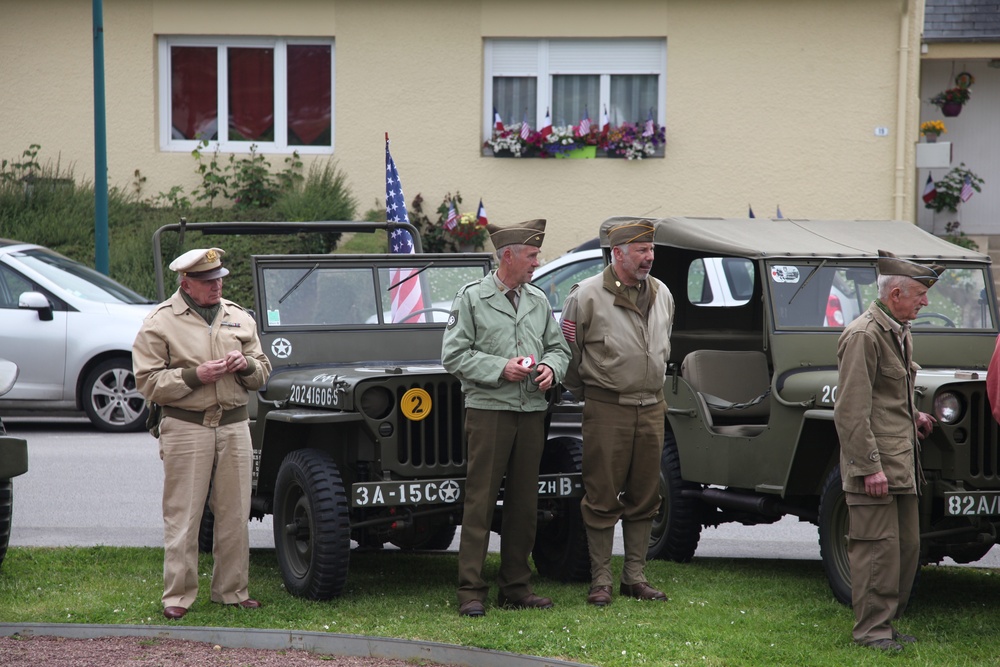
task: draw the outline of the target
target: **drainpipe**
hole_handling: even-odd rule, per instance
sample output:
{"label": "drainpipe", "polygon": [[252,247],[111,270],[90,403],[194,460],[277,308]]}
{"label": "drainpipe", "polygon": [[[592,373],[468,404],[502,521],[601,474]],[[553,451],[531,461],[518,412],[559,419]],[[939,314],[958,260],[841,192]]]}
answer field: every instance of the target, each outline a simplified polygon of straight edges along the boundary
{"label": "drainpipe", "polygon": [[[898,57],[897,102],[895,171],[894,206],[893,219],[904,220],[904,206],[907,195],[905,188],[906,182],[906,155],[909,139],[909,134],[907,125],[908,107],[908,76],[910,52],[909,37],[909,25],[910,19],[909,12],[910,0],[903,0],[900,21]],[[917,7],[921,4],[916,1]]]}
{"label": "drainpipe", "polygon": [[92,0],[93,20],[94,111],[95,145],[95,176],[94,180],[95,198],[95,269],[105,275],[109,275],[108,193],[106,116],[105,108],[104,45],[103,4],[101,0]]}

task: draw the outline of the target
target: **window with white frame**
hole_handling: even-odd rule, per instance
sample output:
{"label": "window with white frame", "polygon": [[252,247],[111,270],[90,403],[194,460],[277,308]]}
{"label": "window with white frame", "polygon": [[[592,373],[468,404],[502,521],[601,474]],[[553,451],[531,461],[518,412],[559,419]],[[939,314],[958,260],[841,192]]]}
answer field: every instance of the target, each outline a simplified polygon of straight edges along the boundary
{"label": "window with white frame", "polygon": [[657,125],[663,125],[666,90],[666,39],[487,39],[484,45],[485,76],[483,122],[484,137],[490,137],[495,121],[494,108],[506,126],[527,120],[531,128],[538,129],[549,122],[554,126],[578,125],[585,113],[595,125],[606,120],[614,127],[626,122],[640,124],[652,119]]}
{"label": "window with white frame", "polygon": [[329,153],[333,151],[334,43],[331,38],[315,39],[260,37],[231,37],[219,38],[170,36],[159,38],[159,92],[160,146],[165,151],[192,151],[203,139],[227,152],[246,152],[255,144],[261,152]]}

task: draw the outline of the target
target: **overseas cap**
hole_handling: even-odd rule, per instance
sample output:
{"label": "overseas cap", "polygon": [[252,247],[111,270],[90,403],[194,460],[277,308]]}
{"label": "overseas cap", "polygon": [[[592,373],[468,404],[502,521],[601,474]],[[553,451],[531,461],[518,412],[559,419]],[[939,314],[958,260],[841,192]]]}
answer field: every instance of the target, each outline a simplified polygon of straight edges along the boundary
{"label": "overseas cap", "polygon": [[879,249],[878,253],[877,270],[880,275],[899,275],[908,277],[919,282],[929,288],[936,283],[945,267],[936,264],[928,266],[898,258],[893,253]]}
{"label": "overseas cap", "polygon": [[222,266],[221,257],[226,252],[219,248],[209,248],[207,249],[193,249],[186,252],[171,262],[169,268],[187,277],[198,280],[211,280],[229,275],[229,270]]}
{"label": "overseas cap", "polygon": [[653,242],[654,226],[648,222],[640,222],[626,222],[609,228],[607,232],[609,242],[612,247],[624,244],[633,243],[649,243]]}
{"label": "overseas cap", "polygon": [[487,224],[487,228],[494,246],[498,249],[507,245],[516,244],[530,245],[536,247],[541,247],[544,235],[546,220],[542,219],[535,219],[506,227],[502,227],[492,224]]}

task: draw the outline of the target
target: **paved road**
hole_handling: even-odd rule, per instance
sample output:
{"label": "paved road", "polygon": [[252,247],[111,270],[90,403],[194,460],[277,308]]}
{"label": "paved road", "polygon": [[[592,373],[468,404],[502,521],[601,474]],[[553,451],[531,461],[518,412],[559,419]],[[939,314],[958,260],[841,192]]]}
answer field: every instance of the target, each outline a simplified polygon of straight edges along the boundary
{"label": "paved road", "polygon": [[[11,546],[79,546],[102,545],[129,546],[162,546],[161,498],[162,472],[156,441],[147,434],[106,434],[95,431],[84,418],[32,420],[24,418],[5,418],[9,433],[29,439],[29,472],[14,480],[14,509]],[[696,557],[820,559],[815,526],[788,517],[772,525],[748,527],[734,524],[704,530]],[[273,548],[272,526],[269,518],[250,522],[251,547]],[[1000,568],[1000,549],[995,549],[975,565]],[[620,534],[616,538],[615,553],[622,554]],[[499,544],[495,534],[492,549],[498,550]],[[457,539],[451,548],[457,551]]]}

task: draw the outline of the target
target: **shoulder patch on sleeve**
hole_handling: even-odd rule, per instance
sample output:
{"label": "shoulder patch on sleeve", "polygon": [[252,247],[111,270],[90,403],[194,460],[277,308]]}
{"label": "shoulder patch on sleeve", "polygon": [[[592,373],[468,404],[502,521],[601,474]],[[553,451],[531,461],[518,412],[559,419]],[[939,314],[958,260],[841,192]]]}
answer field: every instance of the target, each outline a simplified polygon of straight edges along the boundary
{"label": "shoulder patch on sleeve", "polygon": [[458,316],[459,310],[453,310],[449,315],[446,328],[450,330],[455,327],[458,321]]}

